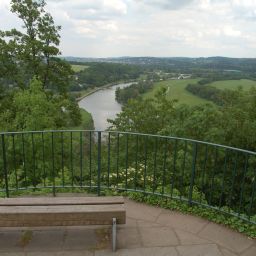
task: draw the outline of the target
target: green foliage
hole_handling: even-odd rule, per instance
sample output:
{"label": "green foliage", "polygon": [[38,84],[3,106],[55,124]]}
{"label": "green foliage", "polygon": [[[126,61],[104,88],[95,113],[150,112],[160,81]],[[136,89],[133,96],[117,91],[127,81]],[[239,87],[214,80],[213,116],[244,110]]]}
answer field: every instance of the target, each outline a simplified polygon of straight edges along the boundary
{"label": "green foliage", "polygon": [[17,15],[22,20],[23,24],[24,32],[20,32],[16,28],[9,31],[0,31],[0,72],[2,83],[7,86],[17,86],[21,88],[26,88],[31,80],[34,76],[42,82],[43,88],[54,90],[57,90],[62,93],[65,92],[69,84],[72,73],[71,66],[64,61],[54,57],[60,54],[58,47],[60,42],[60,26],[55,26],[52,16],[44,10],[46,3],[42,0],[38,1],[28,0],[11,0],[11,11]]}
{"label": "green foliage", "polygon": [[147,187],[147,188],[151,188],[155,185],[153,184],[154,180],[153,174],[145,176],[144,175],[145,166],[143,164],[139,164],[137,170],[133,167],[129,167],[126,169],[119,170],[118,173],[110,173],[109,176],[109,184],[110,188],[114,189],[123,188],[134,188],[141,190]]}
{"label": "green foliage", "polygon": [[255,89],[256,83],[255,81],[243,79],[241,80],[228,80],[220,81],[209,83],[209,79],[204,79],[197,82],[199,83],[196,84],[189,84],[186,86],[186,90],[195,95],[207,100],[212,101],[216,104],[221,106],[233,103],[235,103],[241,95],[244,89],[246,94],[248,91],[253,90]]}
{"label": "green foliage", "polygon": [[57,127],[56,123],[56,119],[58,114],[57,111],[56,106],[53,102],[48,100],[45,92],[44,91],[40,82],[36,80],[32,80],[29,89],[18,92],[14,94],[13,101],[13,108],[15,111],[15,117],[12,124],[13,130],[39,130],[48,129],[52,128],[53,129]]}
{"label": "green foliage", "polygon": [[45,7],[46,3],[42,0],[37,1],[31,0],[11,0],[11,11],[19,17],[23,23],[23,30],[21,32],[14,28],[9,31],[0,31],[0,122],[1,131],[33,130],[54,129],[81,125],[81,115],[77,103],[68,98],[67,89],[73,77],[73,72],[70,64],[56,57],[61,54],[58,48],[60,41],[60,26],[55,26],[52,16],[46,12]]}
{"label": "green foliage", "polygon": [[212,86],[208,86],[202,85],[199,83],[197,84],[188,84],[186,88],[187,91],[191,92],[191,93],[200,97],[204,99],[210,100],[219,105],[223,105],[223,103],[221,95],[222,91]]}
{"label": "green foliage", "polygon": [[79,72],[89,67],[90,66],[82,65],[77,65],[73,64],[72,66],[72,70],[75,72]]}
{"label": "green foliage", "polygon": [[77,126],[69,127],[69,129],[80,130],[94,130],[94,126],[93,119],[91,114],[85,110],[80,108],[81,118],[81,124],[80,124]]}
{"label": "green foliage", "polygon": [[115,95],[116,101],[120,103],[121,104],[125,104],[131,99],[135,99],[139,97],[144,93],[153,88],[153,83],[148,81],[144,81],[146,82],[139,82],[135,84],[133,84],[127,87],[121,89],[119,88],[116,89]]}
{"label": "green foliage", "polygon": [[156,134],[168,124],[173,113],[176,100],[171,101],[167,100],[165,96],[166,92],[166,88],[162,88],[154,99],[138,100],[130,100],[128,104],[124,107],[122,113],[118,114],[116,120],[108,120],[112,124],[112,128],[122,131],[135,131],[139,132]]}
{"label": "green foliage", "polygon": [[30,130],[34,130],[55,129],[68,126],[73,126],[81,123],[81,117],[76,103],[64,98],[61,96],[57,96],[53,97],[43,90],[42,83],[35,79],[33,79],[30,84],[28,89],[20,90],[15,91],[10,99],[8,108],[3,107],[0,115],[1,125],[1,130],[11,131]]}
{"label": "green foliage", "polygon": [[225,103],[223,107],[219,107],[211,104],[200,105],[191,107],[187,105],[178,105],[176,100],[170,100],[166,93],[167,89],[161,88],[153,98],[141,100],[132,100],[124,107],[122,111],[115,120],[109,120],[111,124],[111,129],[123,131],[135,131],[145,133],[168,135],[183,137],[227,145],[254,151],[256,150],[256,145],[255,122],[256,118],[254,109],[255,109],[256,90],[253,88],[248,91],[242,91],[240,90],[232,92],[225,91]]}

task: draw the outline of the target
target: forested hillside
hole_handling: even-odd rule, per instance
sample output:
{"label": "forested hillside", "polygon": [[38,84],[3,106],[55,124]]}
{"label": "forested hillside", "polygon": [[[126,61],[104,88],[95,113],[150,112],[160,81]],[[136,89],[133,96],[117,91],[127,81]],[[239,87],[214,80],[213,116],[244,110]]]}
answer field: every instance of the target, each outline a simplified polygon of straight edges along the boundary
{"label": "forested hillside", "polygon": [[133,65],[118,64],[108,63],[86,63],[87,68],[76,72],[76,79],[73,83],[71,90],[74,91],[78,91],[86,89],[96,87],[100,87],[109,84],[124,81],[134,80],[138,78],[142,72],[143,69],[137,66]]}
{"label": "forested hillside", "polygon": [[151,69],[160,69],[168,72],[185,73],[195,73],[203,75],[206,71],[214,73],[218,76],[219,72],[230,73],[237,73],[238,77],[240,73],[254,74],[255,78],[256,66],[256,58],[238,58],[216,57],[197,58],[175,57],[166,57],[162,58],[158,57],[131,57],[109,58],[87,58],[65,57],[65,59],[74,63],[78,62],[82,62],[86,63],[91,62],[104,62],[111,63],[128,64],[137,65]]}
{"label": "forested hillside", "polygon": [[152,89],[153,85],[153,82],[149,81],[140,81],[122,89],[118,88],[116,90],[116,100],[121,104],[125,104],[131,99],[135,99],[140,97],[145,93],[151,89]]}

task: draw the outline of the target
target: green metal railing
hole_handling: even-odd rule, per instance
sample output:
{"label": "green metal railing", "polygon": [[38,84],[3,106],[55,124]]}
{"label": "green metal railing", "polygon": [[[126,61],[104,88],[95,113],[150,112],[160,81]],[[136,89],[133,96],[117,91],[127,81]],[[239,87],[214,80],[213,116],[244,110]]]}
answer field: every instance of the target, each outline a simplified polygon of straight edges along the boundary
{"label": "green metal railing", "polygon": [[250,222],[256,225],[256,153],[249,151],[211,143],[181,138],[143,134],[111,131],[107,132],[78,130],[80,131],[48,131],[14,132],[1,133],[0,164],[0,192],[3,197],[15,196],[19,191],[26,190],[50,189],[54,195],[62,189],[82,189],[99,195],[107,189],[119,191],[129,191],[147,194],[153,194],[185,202],[191,205],[199,205],[217,210]]}

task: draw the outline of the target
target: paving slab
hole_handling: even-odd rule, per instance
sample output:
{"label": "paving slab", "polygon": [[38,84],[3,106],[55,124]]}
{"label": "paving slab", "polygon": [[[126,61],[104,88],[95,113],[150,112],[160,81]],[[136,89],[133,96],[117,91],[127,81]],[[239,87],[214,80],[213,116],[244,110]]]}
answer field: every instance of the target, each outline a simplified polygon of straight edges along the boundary
{"label": "paving slab", "polygon": [[122,228],[117,230],[117,248],[120,249],[133,248],[137,248],[142,247],[142,241],[141,236],[138,229],[137,228],[133,228],[129,227],[131,228]]}
{"label": "paving slab", "polygon": [[204,244],[208,244],[213,243],[206,239],[203,239],[192,233],[185,231],[177,229],[175,229],[175,233],[177,234],[179,241],[181,245],[189,245]]}
{"label": "paving slab", "polygon": [[95,256],[139,256],[178,256],[178,254],[175,248],[173,247],[153,247],[149,248],[145,248],[129,249],[123,249],[119,250],[116,252],[112,252],[108,250],[100,251],[95,252]]}
{"label": "paving slab", "polygon": [[[90,251],[60,251],[58,252],[29,252],[24,255],[25,256],[94,256],[94,253]],[[8,256],[10,255],[5,255]],[[17,256],[19,256],[18,254]]]}
{"label": "paving slab", "polygon": [[58,251],[60,247],[61,248],[63,247],[64,241],[64,234],[63,230],[52,230],[48,231],[44,230],[45,231],[30,231],[32,235],[28,234],[24,243],[28,243],[24,245],[24,250],[28,252],[29,251],[39,251],[37,250],[44,251]]}
{"label": "paving slab", "polygon": [[152,227],[148,228],[139,228],[139,230],[141,234],[143,247],[148,247],[167,246],[174,246],[179,244],[178,238],[173,230],[167,227]]}
{"label": "paving slab", "polygon": [[119,226],[120,228],[131,227],[137,227],[137,221],[138,220],[127,217],[126,220],[126,224],[125,225],[121,225]]}
{"label": "paving slab", "polygon": [[210,245],[194,245],[178,246],[177,249],[180,255],[183,256],[222,256],[222,255],[217,246],[218,245],[212,244],[208,244]]}
{"label": "paving slab", "polygon": [[230,229],[220,225],[213,223],[209,223],[199,234],[200,236],[212,241],[236,253],[240,253],[245,250],[251,246],[256,242],[251,239],[250,239],[245,236],[238,233]]}
{"label": "paving slab", "polygon": [[35,251],[37,252],[27,252],[25,256],[57,256],[57,252],[52,252],[54,251],[49,252],[51,251],[45,252]]}
{"label": "paving slab", "polygon": [[192,233],[197,233],[208,224],[208,221],[191,215],[186,215],[181,213],[175,212],[177,211],[164,210],[158,217],[156,221],[157,223],[179,229],[191,232]]}
{"label": "paving slab", "polygon": [[233,252],[229,251],[229,250],[224,248],[220,248],[220,250],[223,256],[237,256],[240,254],[236,254]]}
{"label": "paving slab", "polygon": [[165,225],[150,221],[138,220],[136,222],[138,227],[165,227]]}
{"label": "paving slab", "polygon": [[[126,211],[126,216],[133,219],[148,221],[155,221],[158,216],[162,211],[162,209],[157,207],[150,206],[142,203],[138,203],[131,200],[126,199],[125,201]],[[139,211],[138,209],[139,206]]]}
{"label": "paving slab", "polygon": [[[88,250],[84,251],[69,251],[57,252],[56,255],[53,256],[94,256],[94,253],[91,251],[87,251]],[[28,256],[30,256],[29,254]],[[37,256],[36,254],[35,256]]]}
{"label": "paving slab", "polygon": [[255,256],[256,254],[256,245],[254,246],[253,246],[249,248],[240,255],[242,256]]}
{"label": "paving slab", "polygon": [[23,250],[23,245],[21,240],[22,232],[20,231],[11,231],[9,232],[1,232],[0,235],[0,252],[9,251],[12,253],[17,252],[22,252]]}
{"label": "paving slab", "polygon": [[101,249],[105,249],[110,247],[111,239],[111,232],[110,228],[105,226],[99,227],[94,226],[96,227],[93,228],[89,227],[85,227],[81,229],[67,229],[65,236],[63,248],[63,250],[90,250]]}

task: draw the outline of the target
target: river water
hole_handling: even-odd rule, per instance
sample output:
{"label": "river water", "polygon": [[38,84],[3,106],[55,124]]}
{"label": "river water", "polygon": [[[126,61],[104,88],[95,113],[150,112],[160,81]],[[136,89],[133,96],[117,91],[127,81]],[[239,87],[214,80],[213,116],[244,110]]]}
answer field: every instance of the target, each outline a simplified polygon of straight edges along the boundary
{"label": "river water", "polygon": [[98,91],[82,99],[79,103],[79,107],[84,109],[90,113],[91,113],[94,121],[94,124],[95,130],[106,130],[109,126],[110,125],[107,121],[107,119],[114,119],[117,113],[121,112],[121,106],[115,99],[115,91],[117,87],[123,88],[128,86],[132,84],[133,83],[121,83],[123,84],[118,84]]}

